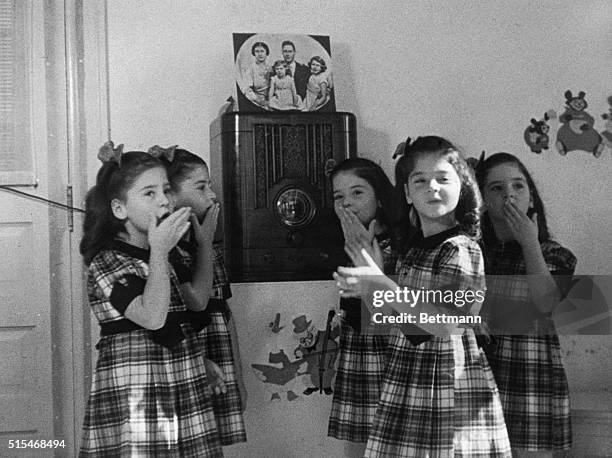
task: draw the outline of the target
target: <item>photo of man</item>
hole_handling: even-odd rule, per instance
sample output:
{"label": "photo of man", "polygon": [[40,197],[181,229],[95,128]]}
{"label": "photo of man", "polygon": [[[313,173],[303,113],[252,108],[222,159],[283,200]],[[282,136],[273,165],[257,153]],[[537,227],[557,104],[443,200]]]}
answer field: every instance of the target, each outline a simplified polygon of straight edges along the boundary
{"label": "photo of man", "polygon": [[304,100],[306,96],[306,89],[310,75],[310,71],[309,67],[295,60],[296,52],[295,46],[293,42],[289,40],[285,40],[282,44],[281,52],[284,60],[288,65],[291,71],[295,84],[298,95]]}

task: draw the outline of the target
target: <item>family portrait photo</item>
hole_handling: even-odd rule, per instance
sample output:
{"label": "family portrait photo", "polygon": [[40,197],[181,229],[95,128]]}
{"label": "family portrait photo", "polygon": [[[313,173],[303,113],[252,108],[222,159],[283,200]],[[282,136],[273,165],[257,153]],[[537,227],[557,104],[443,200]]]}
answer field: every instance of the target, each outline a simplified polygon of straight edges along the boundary
{"label": "family portrait photo", "polygon": [[233,37],[238,108],[242,112],[257,111],[292,111],[313,112],[318,111],[335,112],[335,101],[332,77],[332,61],[328,36],[277,34],[248,34],[234,33]]}

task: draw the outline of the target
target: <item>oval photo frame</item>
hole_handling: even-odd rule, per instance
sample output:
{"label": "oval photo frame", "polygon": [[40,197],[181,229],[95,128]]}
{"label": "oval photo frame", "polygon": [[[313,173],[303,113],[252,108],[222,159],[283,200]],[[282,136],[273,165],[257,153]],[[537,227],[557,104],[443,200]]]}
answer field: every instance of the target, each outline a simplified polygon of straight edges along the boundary
{"label": "oval photo frame", "polygon": [[[273,34],[234,34],[235,76],[238,94],[239,111],[335,111],[335,103],[333,95],[333,63],[330,52],[322,43],[329,43],[329,39],[325,37],[314,37],[309,35]],[[273,66],[276,61],[283,60],[282,45],[288,41],[294,44],[295,75],[291,75],[294,80],[296,91],[299,97],[299,103],[290,105],[280,106],[270,102],[268,93],[271,79],[275,74]],[[320,82],[327,83],[327,97],[323,104],[312,109],[306,104],[306,100],[312,102],[313,95],[308,95],[308,85],[315,89]],[[311,80],[311,73],[309,64],[314,56],[321,58],[325,65],[325,70]],[[263,63],[257,63],[253,53],[255,43],[264,43],[269,51]],[[268,79],[264,80],[265,67],[268,67]]]}

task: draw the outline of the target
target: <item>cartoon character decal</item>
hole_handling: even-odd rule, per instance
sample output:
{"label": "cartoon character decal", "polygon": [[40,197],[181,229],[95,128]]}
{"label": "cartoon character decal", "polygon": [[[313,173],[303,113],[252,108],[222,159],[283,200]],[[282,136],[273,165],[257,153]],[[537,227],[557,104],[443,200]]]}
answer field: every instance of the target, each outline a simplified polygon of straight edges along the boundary
{"label": "cartoon character decal", "polygon": [[608,103],[610,106],[607,113],[602,114],[602,117],[605,121],[605,130],[601,132],[604,144],[608,149],[612,150],[612,94],[607,99]]}
{"label": "cartoon character decal", "polygon": [[328,332],[318,330],[307,322],[305,316],[303,315],[293,320],[295,336],[299,338],[299,346],[295,349],[294,353],[296,357],[307,362],[306,372],[310,375],[305,382],[307,386],[303,393],[309,395],[317,391],[321,391],[328,395],[333,393],[332,387],[333,379],[335,372],[335,363],[338,347],[336,340],[340,333],[340,327],[336,326]]}
{"label": "cartoon character decal", "polygon": [[[319,331],[305,315],[299,315],[292,320],[293,327],[289,326],[283,326],[280,312],[276,314],[274,320],[268,324],[268,340],[262,354],[257,358],[258,362],[251,366],[256,377],[262,382],[272,401],[279,401],[286,397],[287,401],[294,401],[300,398],[300,392],[309,395],[318,390],[331,394],[338,346],[335,340],[339,334],[339,327],[335,327],[329,332]],[[327,344],[324,345],[326,333],[328,335]]]}
{"label": "cartoon character decal", "polygon": [[[253,364],[251,365],[257,377],[265,384],[270,384],[271,394],[271,400],[281,400],[281,393],[286,393],[287,401],[293,401],[299,397],[294,390],[296,378],[304,373],[299,371],[304,362],[299,360],[295,361],[291,361],[282,348],[279,352],[269,352],[268,361],[271,365],[263,364]],[[279,367],[271,364],[281,365]]]}
{"label": "cartoon character decal", "polygon": [[560,154],[564,155],[571,151],[578,150],[586,151],[592,153],[595,157],[599,157],[603,150],[602,139],[598,132],[593,128],[594,124],[594,119],[590,114],[585,111],[588,105],[584,97],[586,92],[580,91],[578,96],[573,96],[571,90],[565,92],[566,103],[565,112],[558,118],[562,124],[557,133],[557,137],[556,146]]}
{"label": "cartoon character decal", "polygon": [[293,359],[294,338],[290,328],[282,325],[281,313],[276,313],[274,320],[268,324],[267,340],[261,349],[261,353],[255,358],[255,364],[251,364],[255,376],[263,383],[263,387],[272,401],[280,401],[283,397],[292,402],[300,398],[299,393],[301,389],[300,376],[305,375],[306,361]]}
{"label": "cartoon character decal", "polygon": [[553,109],[544,114],[543,118],[539,120],[531,117],[530,125],[524,130],[524,139],[531,151],[538,154],[542,153],[542,150],[547,150],[549,147],[549,134],[550,127],[547,123],[550,119],[554,119],[557,117]]}

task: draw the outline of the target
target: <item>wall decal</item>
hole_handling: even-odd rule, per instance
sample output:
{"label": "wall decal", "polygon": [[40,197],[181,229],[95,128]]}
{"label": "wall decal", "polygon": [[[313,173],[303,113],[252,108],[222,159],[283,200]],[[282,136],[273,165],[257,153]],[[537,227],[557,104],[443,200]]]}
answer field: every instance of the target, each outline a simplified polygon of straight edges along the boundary
{"label": "wall decal", "polygon": [[271,401],[280,401],[284,399],[291,402],[299,399],[302,394],[309,395],[317,391],[321,391],[328,395],[332,393],[333,379],[335,375],[335,367],[338,345],[336,340],[339,335],[340,328],[329,320],[325,331],[318,330],[304,314],[296,316],[291,322],[292,326],[283,326],[281,314],[277,312],[274,319],[268,326],[268,335],[269,339],[258,362],[251,365],[255,375],[262,383],[264,388],[269,394]]}
{"label": "wall decal", "polygon": [[280,324],[280,318],[281,314],[280,313],[276,313],[274,321],[269,324],[270,329],[273,333],[278,334],[285,327],[283,326],[279,326]]}
{"label": "wall decal", "polygon": [[[251,365],[257,377],[265,384],[270,384],[271,396],[271,400],[281,400],[281,394],[285,392],[287,401],[293,401],[300,396],[296,394],[297,376],[305,373],[300,371],[301,366],[307,363],[303,360],[291,361],[283,349],[277,352],[270,352],[268,359],[270,365],[262,364],[253,364]],[[280,367],[272,365],[273,364],[279,365]]]}
{"label": "wall decal", "polygon": [[543,151],[549,148],[549,134],[550,127],[547,121],[552,119],[556,119],[556,112],[553,110],[549,110],[544,115],[542,119],[538,120],[531,118],[530,125],[524,130],[524,140],[532,152],[539,154]]}
{"label": "wall decal", "polygon": [[335,363],[337,355],[338,345],[336,341],[340,334],[340,326],[332,326],[332,319],[334,315],[333,311],[329,314],[325,332],[318,330],[311,326],[303,327],[298,327],[303,324],[304,316],[299,317],[293,322],[296,326],[293,331],[299,338],[299,345],[295,352],[296,357],[300,358],[308,362],[306,370],[311,378],[305,380],[307,386],[303,393],[309,395],[317,391],[324,392],[327,396],[333,393],[332,387],[333,379],[335,375]]}
{"label": "wall decal", "polygon": [[612,95],[610,95],[607,100],[610,106],[607,113],[602,114],[602,117],[605,121],[605,130],[601,132],[603,143],[612,153]]}
{"label": "wall decal", "polygon": [[565,93],[566,103],[565,112],[558,118],[562,124],[557,133],[557,137],[556,146],[560,154],[564,155],[571,151],[579,150],[592,153],[596,157],[601,156],[603,149],[602,139],[598,132],[594,129],[594,118],[584,110],[589,106],[585,98],[585,92],[581,91],[575,97],[569,89]]}

